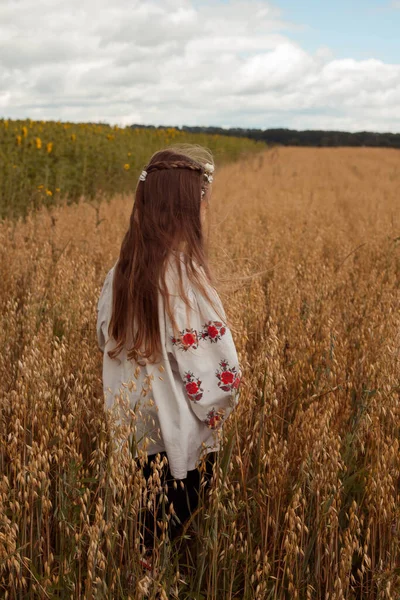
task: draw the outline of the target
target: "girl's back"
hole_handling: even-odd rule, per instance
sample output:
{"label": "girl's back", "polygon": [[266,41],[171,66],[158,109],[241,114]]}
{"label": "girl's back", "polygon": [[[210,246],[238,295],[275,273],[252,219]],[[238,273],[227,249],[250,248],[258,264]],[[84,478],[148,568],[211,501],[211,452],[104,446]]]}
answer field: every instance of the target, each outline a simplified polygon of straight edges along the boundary
{"label": "girl's back", "polygon": [[[189,471],[195,469],[202,454],[219,450],[219,442],[215,433],[237,404],[240,379],[240,367],[231,332],[227,324],[224,310],[216,290],[208,283],[206,274],[202,266],[196,265],[198,274],[212,300],[208,300],[202,290],[193,284],[188,275],[183,251],[171,251],[167,257],[164,281],[168,304],[160,288],[157,295],[159,332],[161,351],[159,358],[154,364],[144,360],[128,358],[129,336],[117,359],[109,357],[108,352],[116,347],[116,341],[108,335],[113,303],[113,280],[117,262],[107,274],[98,303],[97,333],[99,346],[103,351],[103,383],[106,408],[111,410],[118,406],[119,396],[136,415],[136,430],[134,434],[138,448],[146,449],[149,455],[164,451],[167,455],[172,475],[176,478],[184,479]],[[118,409],[120,422],[131,417],[122,407]],[[184,296],[188,299],[190,306],[185,305]]]}
{"label": "girl's back", "polygon": [[[107,274],[98,303],[97,333],[99,346],[103,351],[103,382],[105,407],[116,413],[117,421],[129,426],[116,436],[122,442],[128,437],[138,465],[146,482],[153,482],[154,469],[161,469],[154,478],[160,485],[153,512],[147,502],[143,538],[143,552],[147,557],[154,542],[154,532],[159,529],[162,514],[168,515],[171,508],[178,519],[167,519],[171,541],[198,506],[201,489],[205,490],[200,478],[206,473],[206,486],[210,482],[213,465],[218,455],[219,445],[218,431],[237,403],[241,372],[235,347],[222,305],[215,289],[204,242],[203,227],[210,198],[214,167],[211,152],[201,147],[190,144],[156,152],[142,172],[137,185],[129,226],[121,245],[119,258]],[[147,454],[147,464],[141,462],[141,454]],[[168,512],[164,502],[169,502]]]}

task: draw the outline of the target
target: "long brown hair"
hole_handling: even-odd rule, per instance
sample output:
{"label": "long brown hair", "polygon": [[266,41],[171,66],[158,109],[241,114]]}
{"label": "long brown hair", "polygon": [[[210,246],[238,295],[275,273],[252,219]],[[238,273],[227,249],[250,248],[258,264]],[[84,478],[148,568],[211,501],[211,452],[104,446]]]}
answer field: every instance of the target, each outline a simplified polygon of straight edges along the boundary
{"label": "long brown hair", "polygon": [[[214,287],[214,278],[209,265],[201,218],[201,203],[209,203],[210,187],[205,172],[206,163],[214,164],[211,152],[206,148],[193,144],[180,144],[155,152],[144,169],[147,174],[144,182],[139,179],[135,192],[135,197],[128,230],[122,241],[119,258],[114,268],[112,312],[108,332],[116,342],[114,349],[107,352],[110,358],[115,358],[130,339],[131,347],[127,349],[127,358],[139,361],[146,359],[151,363],[157,362],[161,349],[158,312],[158,292],[163,295],[167,312],[176,332],[177,326],[170,305],[165,276],[169,259],[175,257],[179,280],[179,293],[185,304],[189,306],[182,279],[182,266],[174,251],[178,250],[183,252],[185,270],[191,283],[199,289],[222,317],[207,287]],[[199,266],[203,268],[203,275],[199,271]]]}

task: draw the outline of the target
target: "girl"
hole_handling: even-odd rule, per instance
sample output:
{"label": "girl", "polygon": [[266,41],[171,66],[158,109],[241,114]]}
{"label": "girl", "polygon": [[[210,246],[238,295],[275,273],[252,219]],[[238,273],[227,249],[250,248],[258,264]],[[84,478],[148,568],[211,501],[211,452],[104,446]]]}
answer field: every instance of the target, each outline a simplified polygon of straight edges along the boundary
{"label": "girl", "polygon": [[[99,346],[103,352],[103,380],[105,405],[108,410],[118,406],[120,422],[128,422],[129,416],[121,410],[121,404],[135,412],[135,431],[129,437],[136,460],[140,463],[139,455],[147,452],[148,462],[143,467],[144,476],[159,482],[159,493],[167,482],[169,504],[163,506],[166,512],[175,516],[169,519],[170,538],[175,537],[198,503],[201,459],[205,458],[206,486],[209,482],[219,445],[218,431],[237,403],[241,371],[235,346],[222,304],[213,284],[213,279],[208,263],[203,230],[206,212],[210,201],[214,167],[212,153],[198,145],[181,144],[155,153],[139,177],[129,227],[122,242],[119,258],[106,276],[98,303],[97,334]],[[147,527],[144,544],[152,545],[155,524],[160,518],[157,504],[155,515],[147,515]]]}

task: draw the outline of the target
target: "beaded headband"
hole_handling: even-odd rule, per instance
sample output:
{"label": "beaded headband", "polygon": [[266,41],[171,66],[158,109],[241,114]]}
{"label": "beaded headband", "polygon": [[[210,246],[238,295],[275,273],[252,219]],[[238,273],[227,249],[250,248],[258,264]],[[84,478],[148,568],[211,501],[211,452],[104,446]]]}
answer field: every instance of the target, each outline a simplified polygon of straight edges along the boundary
{"label": "beaded headband", "polygon": [[[213,179],[214,167],[215,166],[210,163],[206,163],[204,166],[205,171],[203,175],[206,182],[208,183],[212,183]],[[146,180],[147,174],[148,174],[146,170],[142,170],[142,171],[139,177],[139,180],[144,182]],[[205,193],[205,189],[203,188],[201,192],[202,197],[203,197]]]}

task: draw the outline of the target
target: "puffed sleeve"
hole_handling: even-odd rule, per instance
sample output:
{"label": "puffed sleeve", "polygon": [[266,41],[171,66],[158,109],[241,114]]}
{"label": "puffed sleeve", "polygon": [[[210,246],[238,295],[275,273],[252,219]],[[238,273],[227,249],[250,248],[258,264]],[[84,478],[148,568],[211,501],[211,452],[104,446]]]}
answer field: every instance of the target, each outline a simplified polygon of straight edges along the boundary
{"label": "puffed sleeve", "polygon": [[108,313],[110,306],[110,302],[111,280],[112,270],[110,270],[107,275],[104,281],[97,304],[97,322],[96,329],[98,345],[101,351],[104,352],[105,344],[108,337],[107,326],[108,328]]}
{"label": "puffed sleeve", "polygon": [[226,315],[216,290],[212,287],[212,293],[223,319],[222,320],[204,295],[190,286],[187,292],[192,309],[188,312],[184,301],[174,303],[174,315],[179,331],[174,333],[171,321],[166,317],[166,341],[168,353],[176,361],[180,379],[191,408],[197,417],[213,429],[218,428],[238,404],[240,383],[242,372],[232,334],[226,323]]}

